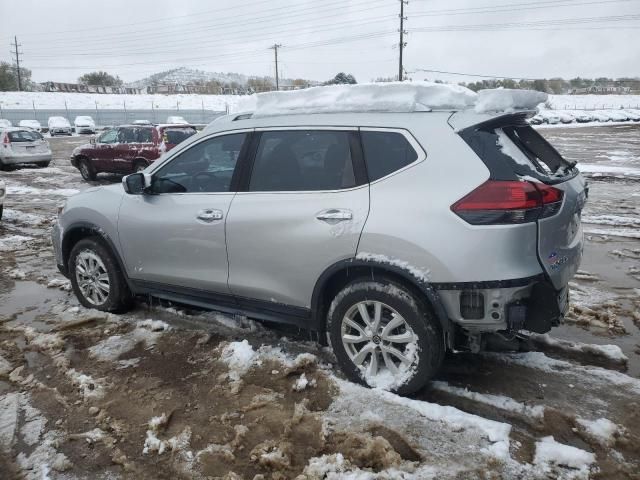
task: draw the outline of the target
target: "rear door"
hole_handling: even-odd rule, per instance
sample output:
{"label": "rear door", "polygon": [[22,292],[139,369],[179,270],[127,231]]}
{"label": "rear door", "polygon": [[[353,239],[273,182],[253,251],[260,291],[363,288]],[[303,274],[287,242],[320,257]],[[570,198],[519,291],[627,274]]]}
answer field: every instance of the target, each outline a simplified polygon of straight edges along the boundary
{"label": "rear door", "polygon": [[310,307],[312,292],[316,281],[326,268],[341,260],[354,257],[369,208],[369,188],[366,182],[357,129],[315,128],[258,129],[253,147],[255,154],[250,175],[244,191],[239,192],[232,203],[227,224],[227,239],[229,258],[229,288],[242,301],[258,300],[265,310],[278,311],[278,304],[306,309]]}

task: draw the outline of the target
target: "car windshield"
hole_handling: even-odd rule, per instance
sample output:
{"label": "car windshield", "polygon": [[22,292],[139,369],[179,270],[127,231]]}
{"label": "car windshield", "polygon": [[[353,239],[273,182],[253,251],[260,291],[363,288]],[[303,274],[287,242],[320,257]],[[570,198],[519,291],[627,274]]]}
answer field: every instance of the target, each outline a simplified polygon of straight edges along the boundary
{"label": "car windshield", "polygon": [[177,144],[183,141],[197,132],[194,128],[166,128],[163,132],[163,139],[164,143],[169,144]]}
{"label": "car windshield", "polygon": [[8,132],[9,141],[13,143],[26,142],[31,142],[40,140],[44,137],[37,132],[28,130],[21,130],[17,131]]}

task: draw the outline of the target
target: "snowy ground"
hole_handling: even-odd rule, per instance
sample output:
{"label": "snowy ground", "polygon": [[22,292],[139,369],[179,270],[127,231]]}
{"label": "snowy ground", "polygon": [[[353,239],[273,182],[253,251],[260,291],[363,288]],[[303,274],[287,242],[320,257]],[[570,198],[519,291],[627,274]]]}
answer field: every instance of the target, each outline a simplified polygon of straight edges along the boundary
{"label": "snowy ground", "polygon": [[[541,130],[569,158],[593,167],[584,227],[588,233],[583,269],[572,284],[572,308],[566,324],[547,335],[531,338],[530,352],[505,354],[451,355],[437,381],[410,399],[344,382],[330,353],[290,331],[268,329],[252,321],[144,303],[123,317],[82,309],[69,291],[69,283],[56,272],[48,236],[57,206],[68,196],[88,186],[68,163],[69,152],[85,138],[51,138],[54,160],[48,169],[23,169],[0,173],[9,187],[4,219],[0,223],[0,478],[99,479],[138,478],[314,479],[637,478],[640,467],[640,181],[627,172],[640,168],[640,126]],[[117,177],[101,177],[97,183],[117,182]]]}

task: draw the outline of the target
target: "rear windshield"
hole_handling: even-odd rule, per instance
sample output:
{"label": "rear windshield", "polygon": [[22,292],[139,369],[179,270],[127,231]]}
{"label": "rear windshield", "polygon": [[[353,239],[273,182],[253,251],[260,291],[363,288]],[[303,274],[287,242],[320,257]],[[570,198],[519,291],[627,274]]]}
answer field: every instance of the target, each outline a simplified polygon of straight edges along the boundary
{"label": "rear windshield", "polygon": [[492,172],[492,178],[509,180],[514,178],[514,174],[518,177],[531,177],[544,181],[554,181],[574,174],[574,164],[567,161],[534,129],[528,125],[507,125],[496,127],[492,126],[475,130],[462,131],[461,135]]}
{"label": "rear windshield", "polygon": [[177,144],[183,141],[193,135],[197,132],[195,128],[190,127],[188,128],[165,128],[163,132],[163,139],[164,143],[169,144]]}
{"label": "rear windshield", "polygon": [[33,131],[22,130],[20,131],[16,131],[8,132],[8,135],[10,142],[31,142],[40,140],[43,138],[42,135],[37,132]]}

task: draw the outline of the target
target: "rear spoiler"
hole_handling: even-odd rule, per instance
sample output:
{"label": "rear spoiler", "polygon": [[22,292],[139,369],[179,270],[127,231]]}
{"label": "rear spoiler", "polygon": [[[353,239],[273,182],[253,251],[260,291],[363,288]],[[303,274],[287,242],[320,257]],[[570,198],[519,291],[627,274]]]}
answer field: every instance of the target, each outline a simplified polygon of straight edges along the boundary
{"label": "rear spoiler", "polygon": [[448,119],[449,125],[458,133],[468,129],[478,130],[481,129],[492,129],[507,126],[524,126],[528,125],[527,120],[532,117],[537,113],[535,110],[524,110],[511,113],[489,114],[480,114],[470,111],[455,111]]}

